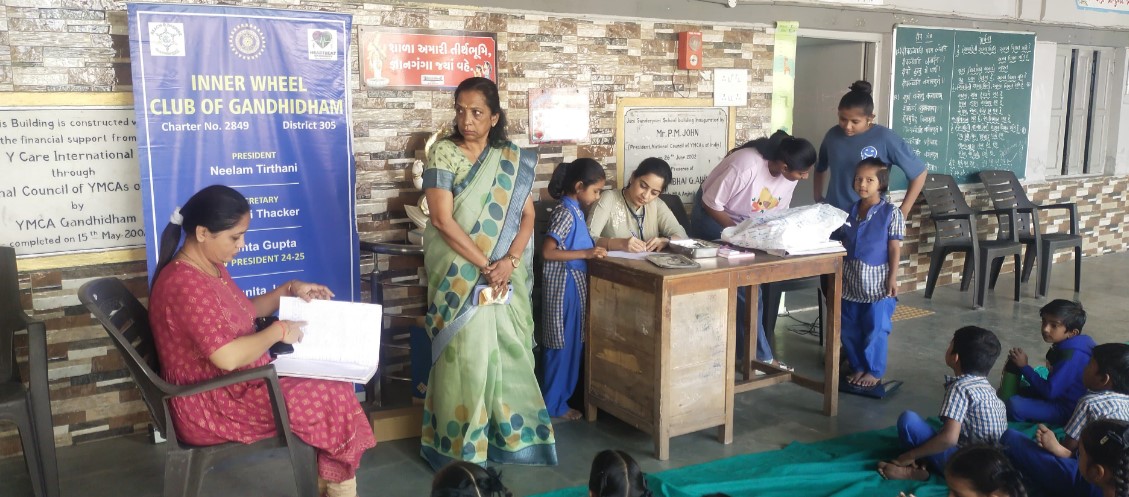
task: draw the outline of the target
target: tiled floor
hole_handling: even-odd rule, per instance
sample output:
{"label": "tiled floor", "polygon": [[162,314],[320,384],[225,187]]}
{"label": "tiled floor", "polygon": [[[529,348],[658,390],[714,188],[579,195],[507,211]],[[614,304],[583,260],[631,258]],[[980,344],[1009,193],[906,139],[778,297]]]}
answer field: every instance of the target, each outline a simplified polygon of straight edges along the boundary
{"label": "tiled floor", "polygon": [[[902,304],[935,312],[931,315],[897,322],[890,340],[890,364],[887,378],[905,380],[905,386],[890,398],[880,401],[846,395],[840,398],[840,415],[831,419],[820,414],[821,398],[816,393],[788,384],[738,395],[736,408],[734,443],[725,446],[717,442],[715,429],[673,438],[668,462],[652,458],[652,443],[646,435],[605,414],[594,424],[581,421],[556,425],[560,465],[555,467],[503,467],[503,479],[518,497],[586,483],[591,456],[605,447],[629,450],[648,473],[745,453],[777,449],[793,441],[812,441],[891,425],[902,410],[911,408],[934,415],[942,395],[942,375],[948,373],[942,358],[953,329],[965,325],[980,325],[996,331],[1005,348],[1022,346],[1039,358],[1046,349],[1040,338],[1038,309],[1049,300],[1033,298],[1034,281],[1025,286],[1021,302],[1010,300],[1007,274],[997,291],[989,293],[984,310],[972,311],[967,293],[960,293],[955,285],[938,288],[932,300],[925,300],[920,291],[901,296]],[[132,436],[58,449],[63,496],[161,496],[163,446],[149,444],[142,436]],[[1085,331],[1100,343],[1126,339],[1124,310],[1129,302],[1129,254],[1123,253],[1085,259],[1083,266],[1085,290],[1079,296],[1090,314]],[[427,496],[431,472],[418,456],[418,441],[408,440],[381,444],[366,454],[358,477],[361,496]],[[238,460],[213,470],[205,479],[204,496],[258,496],[295,495],[284,453],[278,453],[256,460]],[[801,371],[814,375],[820,371],[820,348],[816,338],[784,331],[796,322],[782,317],[778,324],[778,355]],[[22,458],[0,460],[0,496],[32,495]],[[1072,298],[1073,263],[1056,265],[1050,297]],[[798,316],[810,320],[814,313],[807,312]]]}

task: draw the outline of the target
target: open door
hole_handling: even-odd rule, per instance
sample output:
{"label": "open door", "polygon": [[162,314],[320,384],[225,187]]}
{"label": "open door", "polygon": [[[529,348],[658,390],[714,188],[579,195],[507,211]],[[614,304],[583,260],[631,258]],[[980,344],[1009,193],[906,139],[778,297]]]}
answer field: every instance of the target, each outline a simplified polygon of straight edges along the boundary
{"label": "open door", "polygon": [[[795,100],[793,118],[793,135],[809,140],[818,149],[827,130],[838,123],[837,108],[840,99],[849,89],[850,84],[857,80],[864,79],[873,82],[875,42],[822,38],[803,36],[802,32],[797,41],[795,88]],[[812,181],[810,177],[797,185],[792,202],[793,207],[813,204],[814,200]]]}

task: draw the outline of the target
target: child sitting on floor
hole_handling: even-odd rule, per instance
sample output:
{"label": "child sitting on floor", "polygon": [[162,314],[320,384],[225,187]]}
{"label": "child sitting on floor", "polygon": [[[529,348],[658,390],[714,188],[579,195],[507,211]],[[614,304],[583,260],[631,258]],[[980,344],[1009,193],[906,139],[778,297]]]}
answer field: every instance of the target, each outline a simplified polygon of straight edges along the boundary
{"label": "child sitting on floor", "polygon": [[1092,485],[1088,493],[1071,494],[1078,497],[1123,497],[1129,495],[1129,422],[1108,419],[1093,422],[1082,431],[1079,452],[1079,471],[1083,478]]}
{"label": "child sitting on floor", "polygon": [[500,474],[494,468],[484,468],[476,464],[464,461],[455,461],[440,469],[433,478],[430,497],[513,497],[512,493],[502,484]]}
{"label": "child sitting on floor", "polygon": [[956,451],[958,446],[970,443],[996,443],[1007,428],[1005,408],[985,376],[992,368],[1000,354],[1001,346],[996,336],[989,330],[973,326],[967,326],[956,330],[945,355],[945,360],[956,376],[946,378],[945,385],[946,391],[939,414],[943,424],[939,433],[930,426],[914,411],[904,411],[898,420],[898,432],[902,445],[908,450],[892,461],[879,463],[878,472],[887,479],[911,479],[923,481],[929,479],[929,471],[940,473],[949,457]]}
{"label": "child sitting on floor", "polygon": [[951,495],[985,497],[1026,497],[1027,493],[1022,481],[1020,473],[1011,464],[1005,455],[997,447],[981,444],[965,446],[953,454],[945,469],[944,476]]}
{"label": "child sitting on floor", "polygon": [[652,493],[648,488],[644,474],[633,458],[624,451],[616,450],[604,450],[597,454],[593,461],[590,473],[589,484],[589,497],[652,497]]}
{"label": "child sitting on floor", "polygon": [[1091,422],[1102,419],[1129,420],[1129,345],[1121,342],[1094,346],[1091,359],[1083,372],[1083,382],[1090,393],[1082,397],[1064,431],[1064,436],[1061,443],[1049,428],[1040,423],[1034,441],[1016,430],[1009,429],[1002,437],[1008,456],[1032,482],[1053,495],[1084,494],[1089,486],[1078,472],[1078,460],[1072,457],[1082,431]]}
{"label": "child sitting on floor", "polygon": [[1086,314],[1080,303],[1057,298],[1040,309],[1042,321],[1041,333],[1044,341],[1052,344],[1046,355],[1049,373],[1045,380],[1029,365],[1027,354],[1020,348],[1012,348],[1009,353],[1010,368],[1016,368],[1029,385],[1005,401],[1009,420],[1016,421],[1041,422],[1062,426],[1069,418],[1079,399],[1086,392],[1082,382],[1082,373],[1090,359],[1091,350],[1094,346],[1094,339],[1081,333],[1086,320]]}
{"label": "child sitting on floor", "polygon": [[989,445],[977,444],[963,447],[953,454],[946,466],[944,474],[950,496],[971,497],[1026,497],[1027,493],[1021,479],[1020,473],[1012,467],[1006,456],[998,449]]}

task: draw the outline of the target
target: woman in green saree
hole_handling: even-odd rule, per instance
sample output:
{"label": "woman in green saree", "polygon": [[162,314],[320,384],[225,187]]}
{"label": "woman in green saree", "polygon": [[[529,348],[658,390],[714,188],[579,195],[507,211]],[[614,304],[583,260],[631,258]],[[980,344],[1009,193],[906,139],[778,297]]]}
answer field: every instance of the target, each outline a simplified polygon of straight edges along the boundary
{"label": "woman in green saree", "polygon": [[[520,149],[505,137],[505,116],[500,106],[497,88],[491,80],[477,77],[464,80],[455,91],[455,122],[451,135],[433,145],[423,177],[431,220],[424,233],[425,265],[428,275],[429,308],[424,322],[432,339],[432,364],[424,407],[420,454],[435,470],[454,460],[542,465],[557,464],[553,429],[534,374],[533,321],[530,297],[533,277],[531,269],[534,210],[530,195],[535,174],[536,154]],[[491,295],[502,303],[487,303]]]}

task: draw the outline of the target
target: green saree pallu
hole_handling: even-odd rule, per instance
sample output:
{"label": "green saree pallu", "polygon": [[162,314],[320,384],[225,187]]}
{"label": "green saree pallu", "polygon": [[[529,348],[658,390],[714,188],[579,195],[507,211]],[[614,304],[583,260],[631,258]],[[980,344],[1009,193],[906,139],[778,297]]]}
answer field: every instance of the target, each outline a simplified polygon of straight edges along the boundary
{"label": "green saree pallu", "polygon": [[[429,308],[424,322],[432,339],[432,365],[424,407],[420,454],[435,470],[457,459],[484,465],[487,461],[535,465],[556,465],[555,434],[534,373],[533,338],[533,319],[531,307],[532,271],[532,240],[523,249],[521,262],[511,275],[512,294],[507,304],[477,305],[470,299],[475,285],[485,283],[478,268],[452,250],[433,225],[428,225],[424,234],[425,264],[428,276]],[[453,142],[443,139],[432,148],[424,178],[424,188],[443,188],[453,193],[453,219],[490,261],[503,260],[520,228],[522,210],[532,189],[535,172],[536,155],[511,144],[505,147],[488,147],[473,165]]]}

